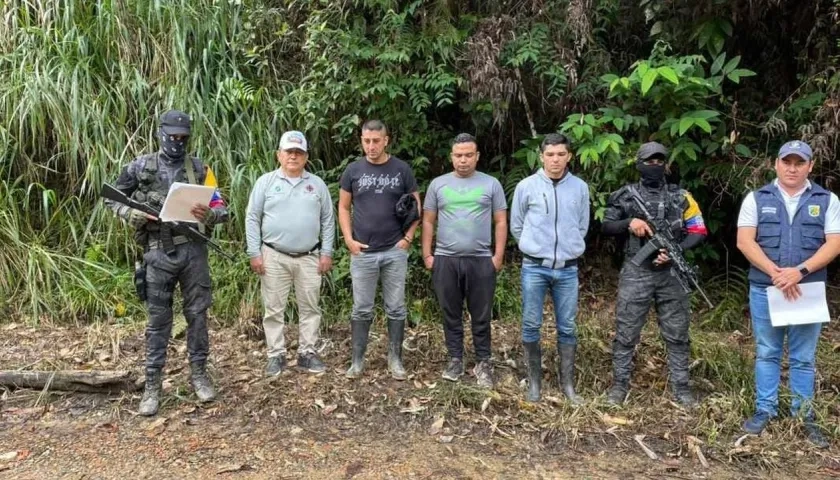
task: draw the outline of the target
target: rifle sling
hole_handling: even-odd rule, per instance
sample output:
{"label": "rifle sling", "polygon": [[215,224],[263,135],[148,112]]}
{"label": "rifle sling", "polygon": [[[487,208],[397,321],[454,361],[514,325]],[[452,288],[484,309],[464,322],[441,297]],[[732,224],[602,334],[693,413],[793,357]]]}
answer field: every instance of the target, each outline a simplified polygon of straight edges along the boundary
{"label": "rifle sling", "polygon": [[[192,157],[186,156],[184,166],[188,181],[188,183],[193,184],[197,184],[195,171]],[[205,226],[201,223],[198,224],[198,229],[200,233],[205,234]]]}

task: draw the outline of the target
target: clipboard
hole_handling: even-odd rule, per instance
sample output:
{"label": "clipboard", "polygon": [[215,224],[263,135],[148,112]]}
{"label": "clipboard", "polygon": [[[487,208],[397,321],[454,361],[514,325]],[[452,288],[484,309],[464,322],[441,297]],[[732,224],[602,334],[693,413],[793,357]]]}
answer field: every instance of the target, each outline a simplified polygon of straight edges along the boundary
{"label": "clipboard", "polygon": [[165,222],[182,222],[199,223],[199,220],[192,215],[190,211],[196,203],[208,206],[216,187],[190,184],[180,182],[176,182],[171,185],[168,193],[163,205],[159,218]]}

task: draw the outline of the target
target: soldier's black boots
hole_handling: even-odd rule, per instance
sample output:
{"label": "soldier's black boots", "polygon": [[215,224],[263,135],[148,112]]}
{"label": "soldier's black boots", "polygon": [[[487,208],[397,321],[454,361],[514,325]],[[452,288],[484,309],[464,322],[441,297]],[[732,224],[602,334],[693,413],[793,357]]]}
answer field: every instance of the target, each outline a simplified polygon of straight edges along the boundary
{"label": "soldier's black boots", "polygon": [[526,401],[531,402],[538,402],[540,398],[542,374],[541,363],[542,357],[540,344],[538,340],[537,342],[523,342],[524,353],[528,376],[528,390],[526,394]]}
{"label": "soldier's black boots", "polygon": [[139,405],[138,413],[143,416],[152,416],[156,414],[159,408],[161,391],[162,391],[162,373],[160,369],[152,368],[146,368],[145,389]]}
{"label": "soldier's black boots", "polygon": [[677,384],[672,384],[672,393],[677,403],[684,408],[689,409],[693,409],[698,407],[699,403],[689,386],[688,382]]}
{"label": "soldier's black boots", "polygon": [[364,358],[368,342],[369,333],[372,321],[351,321],[352,362],[350,367],[344,375],[348,378],[356,378],[360,376],[364,369]]}
{"label": "soldier's black boots", "polygon": [[607,404],[615,406],[619,406],[623,404],[627,395],[629,389],[629,385],[626,381],[622,381],[614,380],[607,394]]}
{"label": "soldier's black boots", "polygon": [[696,408],[699,404],[691,390],[689,384],[689,380],[690,348],[688,344],[675,344],[666,344],[667,348],[667,360],[669,372],[671,388],[674,398],[679,405],[687,409],[691,409]]}
{"label": "soldier's black boots", "polygon": [[193,362],[191,365],[191,383],[199,400],[202,402],[209,402],[215,400],[216,394],[213,386],[206,369],[206,362]]}
{"label": "soldier's black boots", "polygon": [[618,406],[623,404],[629,390],[629,384],[633,369],[633,360],[635,349],[634,347],[627,347],[615,340],[613,344],[612,365],[613,363],[613,382],[607,394],[607,403],[614,406]]}
{"label": "soldier's black boots", "polygon": [[582,398],[575,393],[574,386],[575,359],[576,353],[576,345],[572,344],[558,344],[558,355],[560,362],[558,372],[558,382],[564,394],[573,405],[579,405],[584,402]]}

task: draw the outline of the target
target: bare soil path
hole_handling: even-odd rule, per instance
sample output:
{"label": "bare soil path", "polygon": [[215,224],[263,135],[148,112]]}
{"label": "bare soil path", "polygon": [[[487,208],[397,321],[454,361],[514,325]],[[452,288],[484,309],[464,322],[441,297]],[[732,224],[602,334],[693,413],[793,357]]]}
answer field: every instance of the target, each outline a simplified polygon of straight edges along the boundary
{"label": "bare soil path", "polygon": [[[707,412],[684,412],[675,407],[664,392],[639,393],[638,404],[618,411],[607,409],[597,391],[582,389],[589,402],[576,410],[564,402],[547,371],[545,398],[538,406],[523,403],[515,331],[494,325],[497,388],[489,394],[476,388],[469,374],[460,385],[439,379],[445,361],[441,335],[433,326],[419,326],[408,333],[406,364],[413,375],[402,383],[385,375],[385,339],[380,325],[375,328],[365,377],[354,382],[343,378],[350,338],[346,326],[336,325],[327,332],[323,352],[329,371],[314,376],[291,369],[276,379],[263,379],[264,352],[261,342],[226,328],[212,331],[212,374],[220,391],[217,403],[198,405],[189,386],[184,341],[175,339],[170,348],[163,407],[157,417],[143,418],[134,413],[140,393],[113,395],[23,390],[0,390],[0,478],[31,479],[254,478],[392,479],[421,478],[576,478],[819,478],[840,475],[840,465],[831,452],[812,451],[804,442],[790,443],[780,430],[733,447],[732,441],[697,437],[695,428]],[[77,328],[39,327],[10,324],[0,326],[0,369],[130,369],[139,373],[143,350],[142,325],[97,325]],[[648,447],[658,458],[650,460],[640,445]]]}

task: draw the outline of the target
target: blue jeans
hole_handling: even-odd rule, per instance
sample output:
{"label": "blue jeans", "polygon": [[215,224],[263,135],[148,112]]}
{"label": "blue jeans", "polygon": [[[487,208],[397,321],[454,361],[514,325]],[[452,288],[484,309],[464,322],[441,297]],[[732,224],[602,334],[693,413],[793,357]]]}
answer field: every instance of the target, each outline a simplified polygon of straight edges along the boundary
{"label": "blue jeans", "polygon": [[388,321],[405,321],[407,314],[405,300],[405,286],[406,280],[408,251],[395,246],[389,250],[367,253],[363,251],[357,255],[351,255],[350,262],[350,269],[352,281],[353,295],[352,321],[369,322],[373,320],[373,311],[377,285],[381,279],[384,308]]}
{"label": "blue jeans", "polygon": [[523,342],[534,342],[540,340],[540,329],[542,325],[544,301],[546,293],[550,288],[554,307],[558,344],[576,344],[575,319],[578,306],[578,267],[574,266],[558,269],[554,269],[531,263],[523,263],[521,271],[521,284],[523,305],[522,336]]}
{"label": "blue jeans", "polygon": [[756,410],[766,412],[773,416],[777,415],[781,364],[785,336],[787,332],[789,356],[789,387],[793,396],[791,404],[791,415],[801,414],[808,419],[813,415],[811,408],[814,394],[815,354],[821,328],[819,323],[780,327],[773,327],[770,320],[769,307],[765,287],[750,284],[750,308],[753,332],[756,344],[755,380],[756,386]]}

